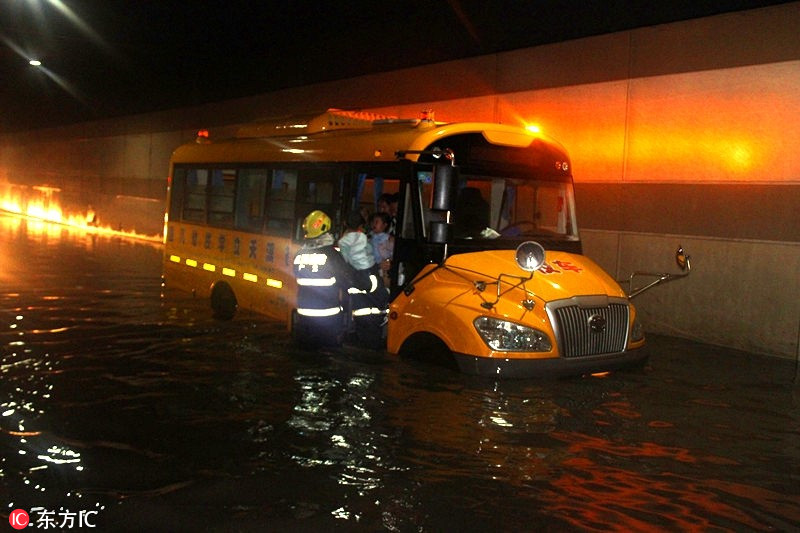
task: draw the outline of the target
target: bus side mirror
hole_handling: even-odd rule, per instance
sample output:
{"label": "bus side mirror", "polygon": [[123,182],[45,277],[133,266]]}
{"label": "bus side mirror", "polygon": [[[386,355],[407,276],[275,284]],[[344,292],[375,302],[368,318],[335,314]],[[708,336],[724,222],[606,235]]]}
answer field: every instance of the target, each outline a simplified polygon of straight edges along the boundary
{"label": "bus side mirror", "polygon": [[455,195],[455,190],[458,183],[458,169],[450,164],[448,163],[434,165],[433,174],[433,179],[434,185],[431,209],[439,211],[448,211],[452,209]]}
{"label": "bus side mirror", "polygon": [[[686,254],[681,245],[676,251],[675,258],[676,263],[682,272],[677,274],[669,273],[658,273],[637,271],[632,273],[628,280],[629,287],[628,290],[628,298],[631,299],[659,284],[669,281],[687,276],[691,271],[690,255]],[[634,288],[634,279],[641,276],[645,276],[657,278],[648,284],[638,288]]]}
{"label": "bus side mirror", "polygon": [[683,272],[687,271],[691,269],[690,256],[685,253],[683,247],[679,246],[676,252],[675,259],[678,266]]}

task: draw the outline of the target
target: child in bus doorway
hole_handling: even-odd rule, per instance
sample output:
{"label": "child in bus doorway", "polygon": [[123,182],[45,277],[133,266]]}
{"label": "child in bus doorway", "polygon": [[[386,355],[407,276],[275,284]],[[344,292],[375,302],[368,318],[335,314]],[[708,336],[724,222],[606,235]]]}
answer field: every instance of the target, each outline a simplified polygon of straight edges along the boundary
{"label": "child in bus doorway", "polygon": [[383,282],[380,270],[374,259],[372,247],[363,231],[364,219],[358,212],[352,212],[347,218],[344,231],[338,242],[340,251],[346,262],[353,266],[362,280],[362,285],[371,287],[366,290],[359,290],[354,288],[349,290],[351,306],[356,337],[360,344],[377,349],[382,347],[384,341],[383,336],[383,326],[388,306],[388,291]]}
{"label": "child in bus doorway", "polygon": [[372,247],[374,258],[380,269],[384,284],[389,288],[389,273],[394,245],[394,236],[390,235],[388,231],[390,225],[391,217],[388,213],[378,212],[373,214],[370,220],[371,231],[369,236],[369,240]]}
{"label": "child in bus doorway", "polygon": [[376,263],[373,254],[373,250],[369,243],[366,235],[363,231],[364,220],[360,213],[356,212],[352,212],[347,218],[343,233],[338,242],[340,250],[346,261],[358,271],[369,271]]}

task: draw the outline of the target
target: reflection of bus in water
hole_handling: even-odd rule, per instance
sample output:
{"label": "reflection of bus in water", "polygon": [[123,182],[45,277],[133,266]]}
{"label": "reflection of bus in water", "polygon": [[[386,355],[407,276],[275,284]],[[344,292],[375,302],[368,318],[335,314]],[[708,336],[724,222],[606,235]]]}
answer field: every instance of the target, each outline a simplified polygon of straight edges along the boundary
{"label": "reflection of bus in water", "polygon": [[399,199],[390,281],[393,298],[389,313],[387,348],[390,353],[453,354],[464,372],[495,375],[530,375],[598,371],[642,360],[644,337],[633,306],[620,286],[582,253],[576,222],[570,161],[562,147],[540,134],[505,125],[476,123],[439,124],[427,119],[397,119],[362,113],[331,110],[320,115],[259,123],[241,128],[234,138],[216,141],[204,136],[177,149],[172,156],[165,238],[165,282],[209,298],[215,315],[230,318],[240,306],[289,322],[296,301],[292,261],[302,242],[301,220],[316,208],[330,214],[335,229],[355,210],[374,212],[382,193],[395,193]]}

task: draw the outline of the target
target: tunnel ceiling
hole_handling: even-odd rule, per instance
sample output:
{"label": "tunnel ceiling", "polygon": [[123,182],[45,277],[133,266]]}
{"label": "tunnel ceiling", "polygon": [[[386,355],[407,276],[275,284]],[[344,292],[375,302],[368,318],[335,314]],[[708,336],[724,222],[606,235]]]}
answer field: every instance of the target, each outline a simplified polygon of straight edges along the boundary
{"label": "tunnel ceiling", "polygon": [[[281,3],[234,0],[185,1],[167,0],[150,1],[130,0],[77,1],[64,0],[5,0],[0,10],[0,131],[14,131],[200,104],[315,83],[486,54],[781,3],[777,1],[740,0],[652,2],[634,2],[598,0],[476,1],[452,0],[437,2],[402,1],[382,2],[355,0],[348,2],[302,1]],[[41,66],[30,66],[29,59],[41,60]]]}

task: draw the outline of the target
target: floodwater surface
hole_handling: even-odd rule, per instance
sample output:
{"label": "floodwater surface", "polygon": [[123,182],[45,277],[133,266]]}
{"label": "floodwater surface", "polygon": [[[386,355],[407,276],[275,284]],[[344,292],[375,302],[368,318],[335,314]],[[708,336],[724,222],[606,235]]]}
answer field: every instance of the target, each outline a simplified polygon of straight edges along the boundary
{"label": "floodwater surface", "polygon": [[0,217],[0,496],[5,516],[24,509],[34,527],[120,531],[460,531],[671,530],[789,531],[800,527],[800,402],[794,362],[739,352],[668,337],[650,337],[651,359],[643,369],[595,377],[497,382],[467,377],[447,368],[369,351],[304,352],[293,347],[283,325],[246,312],[227,322],[214,321],[205,302],[160,288],[161,251],[158,245],[96,236],[10,217]]}

